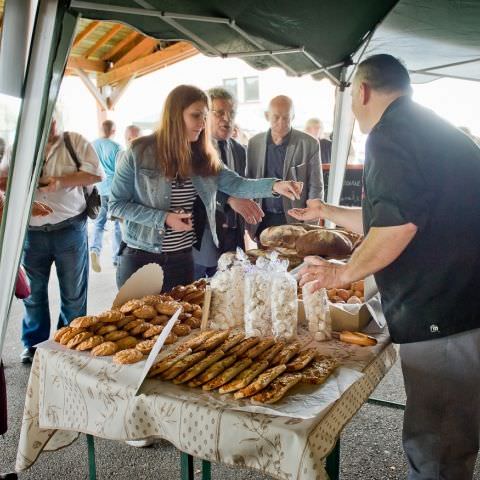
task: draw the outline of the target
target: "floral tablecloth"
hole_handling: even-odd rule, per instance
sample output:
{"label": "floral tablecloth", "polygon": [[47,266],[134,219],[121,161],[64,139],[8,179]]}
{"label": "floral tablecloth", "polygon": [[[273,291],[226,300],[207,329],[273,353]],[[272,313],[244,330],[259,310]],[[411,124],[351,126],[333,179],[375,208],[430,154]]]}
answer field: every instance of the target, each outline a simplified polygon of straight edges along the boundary
{"label": "floral tablecloth", "polygon": [[38,348],[32,367],[27,393],[16,466],[19,471],[29,468],[43,451],[56,450],[72,443],[80,432],[117,440],[131,440],[149,437],[160,437],[172,442],[178,449],[199,458],[236,466],[253,468],[282,480],[327,479],[323,460],[332,449],[342,429],[360,408],[396,360],[397,353],[387,334],[379,334],[377,346],[365,348],[336,341],[324,342],[318,347],[321,353],[333,355],[345,366],[364,373],[325,413],[306,420],[236,411],[211,405],[206,401],[177,399],[162,393],[162,382],[151,380],[146,382],[140,395],[135,396],[135,388],[124,379],[126,368],[114,365],[111,361],[46,347]]}

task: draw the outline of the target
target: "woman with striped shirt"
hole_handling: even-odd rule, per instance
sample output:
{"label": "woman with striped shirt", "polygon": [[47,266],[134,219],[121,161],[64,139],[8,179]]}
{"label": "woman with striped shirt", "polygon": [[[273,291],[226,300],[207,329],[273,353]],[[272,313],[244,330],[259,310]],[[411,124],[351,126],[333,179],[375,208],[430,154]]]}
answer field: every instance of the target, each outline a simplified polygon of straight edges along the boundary
{"label": "woman with striped shirt", "polygon": [[264,198],[282,194],[293,200],[300,196],[303,184],[296,182],[280,181],[274,178],[253,180],[241,177],[223,165],[211,143],[206,119],[209,108],[209,99],[203,91],[193,86],[181,85],[170,92],[165,103],[159,128],[152,135],[135,140],[130,148],[118,163],[112,186],[109,208],[113,216],[125,219],[124,240],[126,246],[120,255],[117,271],[117,287],[121,287],[136,270],[149,263],[158,263],[164,270],[164,290],[193,282],[193,268],[192,247],[196,241],[194,230],[195,217],[192,212],[203,212],[217,243],[215,224],[216,193],[221,190],[229,195],[244,198]]}

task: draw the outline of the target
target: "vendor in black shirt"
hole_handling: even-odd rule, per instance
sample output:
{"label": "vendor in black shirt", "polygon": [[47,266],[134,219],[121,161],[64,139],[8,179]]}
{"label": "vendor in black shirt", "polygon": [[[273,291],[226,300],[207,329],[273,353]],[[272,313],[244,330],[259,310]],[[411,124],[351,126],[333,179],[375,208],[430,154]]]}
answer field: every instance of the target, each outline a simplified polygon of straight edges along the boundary
{"label": "vendor in black shirt", "polygon": [[393,342],[402,344],[400,349],[407,399],[404,421],[403,442],[410,468],[409,480],[444,479],[460,480],[471,479],[479,446],[480,412],[480,224],[480,149],[465,134],[431,112],[412,101],[409,75],[404,66],[390,55],[374,55],[359,65],[352,87],[352,108],[363,133],[369,133],[363,182],[364,196],[361,209],[331,206],[317,200],[309,201],[307,209],[290,210],[289,214],[300,220],[322,218],[367,236],[346,265],[339,266],[315,257],[307,258],[307,266],[300,271],[301,285],[311,281],[313,289],[342,286],[374,273],[382,299],[382,304]]}

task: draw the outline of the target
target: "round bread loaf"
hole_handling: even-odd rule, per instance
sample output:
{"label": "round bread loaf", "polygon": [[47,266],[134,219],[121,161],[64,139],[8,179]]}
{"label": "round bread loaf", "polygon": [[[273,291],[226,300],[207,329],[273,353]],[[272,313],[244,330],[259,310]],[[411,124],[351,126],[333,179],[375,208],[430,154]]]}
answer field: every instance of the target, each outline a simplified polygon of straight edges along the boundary
{"label": "round bread loaf", "polygon": [[340,233],[335,231],[323,230],[317,229],[319,230],[313,230],[301,236],[296,242],[296,249],[299,255],[304,256],[310,255],[329,256],[338,256],[349,255],[352,251],[352,243],[347,237]]}
{"label": "round bread loaf", "polygon": [[301,226],[293,225],[282,225],[266,228],[260,235],[260,242],[263,246],[272,248],[281,247],[295,249],[297,239],[299,238],[307,232],[307,230]]}

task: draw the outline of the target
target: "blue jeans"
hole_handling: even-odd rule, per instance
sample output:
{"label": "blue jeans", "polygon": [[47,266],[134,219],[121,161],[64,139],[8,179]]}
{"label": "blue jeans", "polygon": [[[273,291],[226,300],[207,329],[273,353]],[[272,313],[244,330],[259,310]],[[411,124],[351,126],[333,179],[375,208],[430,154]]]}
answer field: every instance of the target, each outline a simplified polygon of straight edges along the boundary
{"label": "blue jeans", "polygon": [[63,229],[48,232],[27,230],[23,258],[23,265],[29,280],[32,294],[24,300],[25,312],[22,328],[22,341],[26,347],[31,347],[38,343],[48,339],[50,335],[50,317],[48,293],[48,284],[52,265],[55,261],[59,284],[61,304],[61,308],[57,328],[68,325],[73,318],[86,315],[88,279],[88,241],[86,219],[81,218]]}
{"label": "blue jeans", "polygon": [[[94,228],[90,251],[93,251],[100,255],[102,248],[103,240],[103,236],[105,229],[105,225],[107,221],[108,211],[108,205],[109,197],[102,195],[101,198],[101,206],[98,217],[94,220]],[[112,260],[114,264],[118,264],[118,252],[122,236],[120,225],[118,220],[113,220],[114,230],[112,237]]]}

